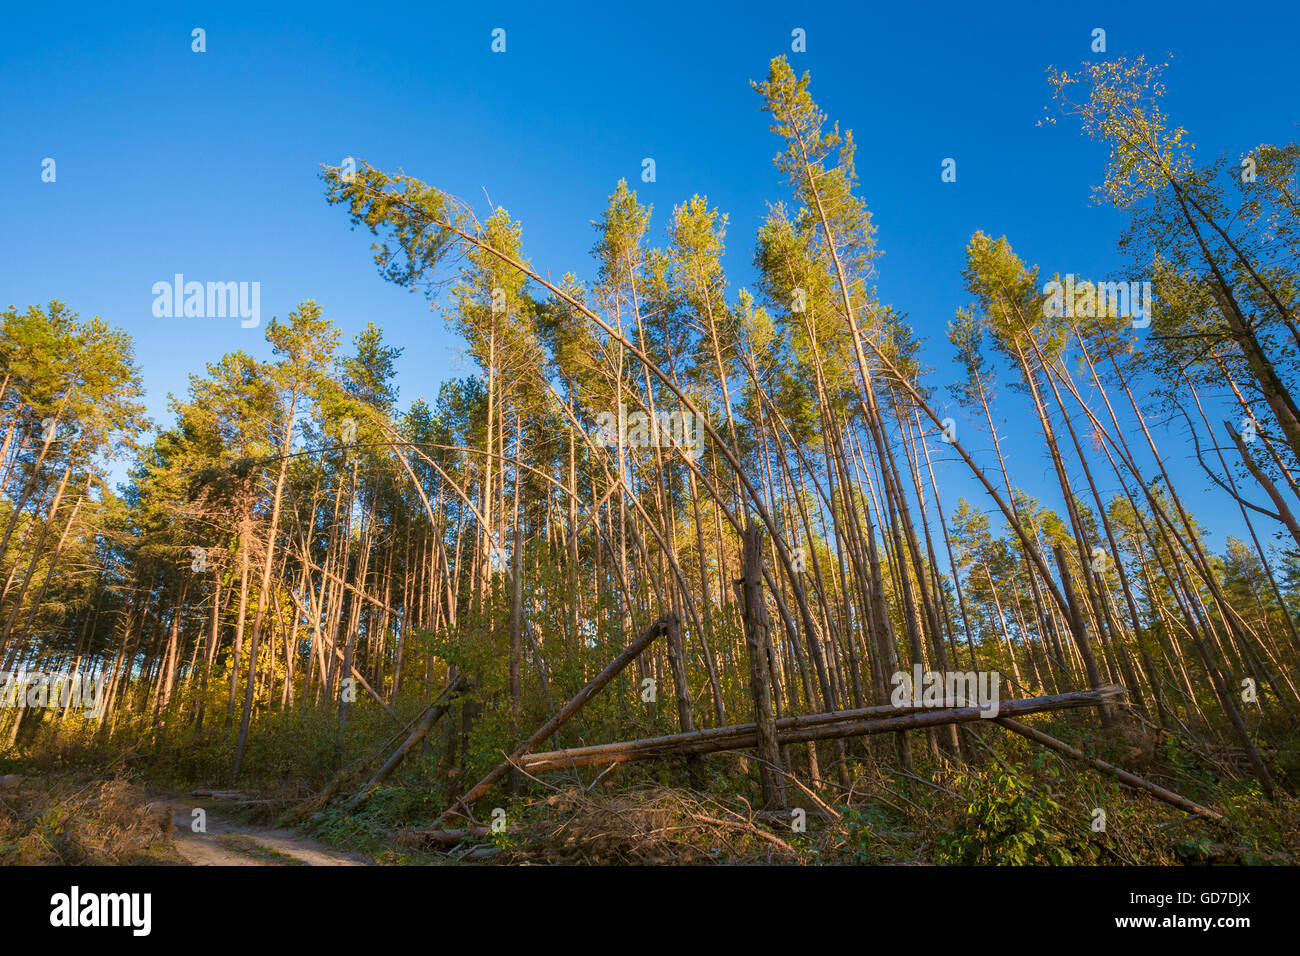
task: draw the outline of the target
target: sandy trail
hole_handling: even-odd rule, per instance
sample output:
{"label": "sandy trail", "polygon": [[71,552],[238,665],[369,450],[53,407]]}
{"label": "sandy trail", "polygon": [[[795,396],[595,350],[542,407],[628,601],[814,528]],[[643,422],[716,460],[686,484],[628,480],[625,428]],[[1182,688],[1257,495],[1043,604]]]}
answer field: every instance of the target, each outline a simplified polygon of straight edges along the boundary
{"label": "sandy trail", "polygon": [[[173,817],[172,839],[180,855],[194,865],[274,866],[281,865],[338,866],[368,866],[371,862],[356,853],[346,853],[330,848],[290,830],[259,827],[228,819],[213,813],[210,807],[189,798],[168,795],[162,798],[170,807]],[[202,807],[206,812],[206,833],[195,833],[192,828],[194,807]]]}

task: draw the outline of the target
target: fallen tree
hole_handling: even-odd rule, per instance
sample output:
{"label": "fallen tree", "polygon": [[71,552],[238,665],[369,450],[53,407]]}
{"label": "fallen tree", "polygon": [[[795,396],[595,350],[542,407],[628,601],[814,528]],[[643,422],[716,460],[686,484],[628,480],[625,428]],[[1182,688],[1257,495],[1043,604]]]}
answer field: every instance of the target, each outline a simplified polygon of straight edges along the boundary
{"label": "fallen tree", "polygon": [[412,750],[426,737],[433,727],[451,708],[455,695],[468,685],[467,679],[462,675],[458,675],[430,705],[420,723],[388,760],[348,803],[349,809],[355,808],[368,793],[390,776],[408,753]]}
{"label": "fallen tree", "polygon": [[[528,754],[519,758],[519,767],[530,773],[595,765],[649,760],[754,748],[757,744],[757,726],[751,723],[631,741]],[[778,742],[782,745],[868,735],[986,719],[980,706],[947,706],[936,709],[911,704],[883,705],[852,710],[782,718],[775,721]],[[1018,715],[1102,705],[1128,692],[1116,684],[1094,689],[1000,703],[999,715]]]}
{"label": "fallen tree", "polygon": [[1052,750],[1083,761],[1133,787],[1144,791],[1169,804],[1216,822],[1223,822],[1222,815],[1160,786],[1102,760],[1089,756],[1077,748],[1034,728],[1009,718],[999,717],[995,721],[1007,729]]}
{"label": "fallen tree", "polygon": [[469,816],[471,807],[514,768],[519,766],[519,761],[539,743],[560,729],[658,637],[667,632],[668,618],[661,618],[648,626],[620,655],[611,662],[522,744],[446,810],[431,829],[436,829],[450,815]]}

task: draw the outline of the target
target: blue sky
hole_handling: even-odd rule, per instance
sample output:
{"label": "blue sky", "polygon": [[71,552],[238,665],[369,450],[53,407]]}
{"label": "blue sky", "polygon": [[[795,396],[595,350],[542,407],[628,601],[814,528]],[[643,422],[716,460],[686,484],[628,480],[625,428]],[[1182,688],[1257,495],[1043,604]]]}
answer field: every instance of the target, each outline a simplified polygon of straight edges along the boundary
{"label": "blue sky", "polygon": [[[728,266],[734,287],[752,282],[752,242],[767,203],[787,195],[770,161],[778,148],[748,80],[764,78],[769,57],[787,52],[796,69],[812,71],[814,96],[831,117],[856,132],[861,188],[878,225],[880,298],[909,314],[940,384],[949,377],[945,325],[965,299],[960,277],[964,247],[976,229],[1009,237],[1021,257],[1051,272],[1116,273],[1122,216],[1088,201],[1105,163],[1104,148],[1085,141],[1071,122],[1036,128],[1049,97],[1044,70],[1103,56],[1173,53],[1166,106],[1206,156],[1295,139],[1300,118],[1296,58],[1300,10],[1295,4],[1172,4],[1162,11],[1130,3],[957,5],[655,4],[638,5],[462,4],[324,4],[12,5],[0,41],[3,141],[0,151],[0,300],[20,307],[56,298],[129,331],[136,341],[154,420],[167,421],[166,394],[186,389],[187,376],[235,347],[269,355],[261,329],[241,329],[238,319],[155,318],[151,285],[178,272],[195,281],[260,281],[263,323],[311,297],[351,336],[373,320],[405,351],[398,368],[402,402],[435,394],[459,343],[423,299],[381,281],[368,254],[370,239],[324,202],[318,167],[354,155],[419,177],[489,210],[488,197],[523,222],[526,253],[541,270],[591,277],[592,226],[620,176],[656,209],[651,240],[659,244],[671,205],[702,193],[730,216]],[[1033,433],[1012,437],[1022,483],[1048,497],[1049,465]],[[940,183],[940,162],[957,159],[957,183]],[[807,53],[790,53],[792,29],[806,30]],[[1107,30],[1107,54],[1089,50],[1095,27]],[[642,158],[655,158],[657,182],[640,182]],[[491,30],[506,29],[506,53],[491,53]],[[206,53],[191,52],[191,30],[206,30]],[[40,180],[45,157],[57,161],[57,182]],[[1183,448],[1170,447],[1176,465],[1195,469]],[[1191,473],[1185,490],[1198,492],[1208,480]]]}

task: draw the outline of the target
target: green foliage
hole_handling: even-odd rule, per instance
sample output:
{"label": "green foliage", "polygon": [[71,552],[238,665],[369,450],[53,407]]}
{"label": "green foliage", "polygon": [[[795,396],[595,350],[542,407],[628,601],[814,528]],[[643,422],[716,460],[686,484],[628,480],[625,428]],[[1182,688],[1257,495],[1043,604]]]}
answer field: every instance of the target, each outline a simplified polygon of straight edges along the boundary
{"label": "green foliage", "polygon": [[1071,834],[1075,828],[1064,821],[1062,807],[1051,798],[1031,791],[1015,777],[1004,773],[957,780],[958,784],[967,783],[975,790],[975,799],[967,806],[964,820],[941,838],[936,849],[936,860],[941,863],[990,865],[1066,865],[1096,861],[1096,849]]}
{"label": "green foliage", "polygon": [[845,834],[838,847],[847,857],[847,862],[856,865],[865,865],[880,862],[878,853],[873,853],[871,847],[875,839],[875,830],[888,824],[887,812],[880,805],[868,803],[856,808],[841,807],[841,822]]}
{"label": "green foliage", "polygon": [[309,831],[329,844],[373,852],[383,846],[386,837],[394,830],[433,819],[445,808],[448,799],[445,790],[414,768],[421,782],[418,786],[382,786],[369,793],[355,809],[345,801],[336,802],[310,818],[305,825]]}
{"label": "green foliage", "polygon": [[1178,859],[1185,864],[1207,863],[1213,860],[1213,845],[1211,839],[1206,836],[1195,838],[1179,840],[1173,845],[1173,850]]}

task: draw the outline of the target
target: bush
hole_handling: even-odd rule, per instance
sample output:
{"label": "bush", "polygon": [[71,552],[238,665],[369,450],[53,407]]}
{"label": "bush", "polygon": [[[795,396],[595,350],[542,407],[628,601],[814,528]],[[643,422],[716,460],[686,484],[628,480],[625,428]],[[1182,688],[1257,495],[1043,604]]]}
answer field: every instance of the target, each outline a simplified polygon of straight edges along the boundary
{"label": "bush", "polygon": [[936,862],[948,864],[1005,865],[1067,865],[1094,862],[1098,852],[1094,844],[1069,836],[1069,825],[1060,806],[1048,796],[1029,791],[1016,777],[999,773],[990,777],[958,778],[958,783],[975,783],[976,796],[968,806],[963,820],[940,839],[935,854]]}

